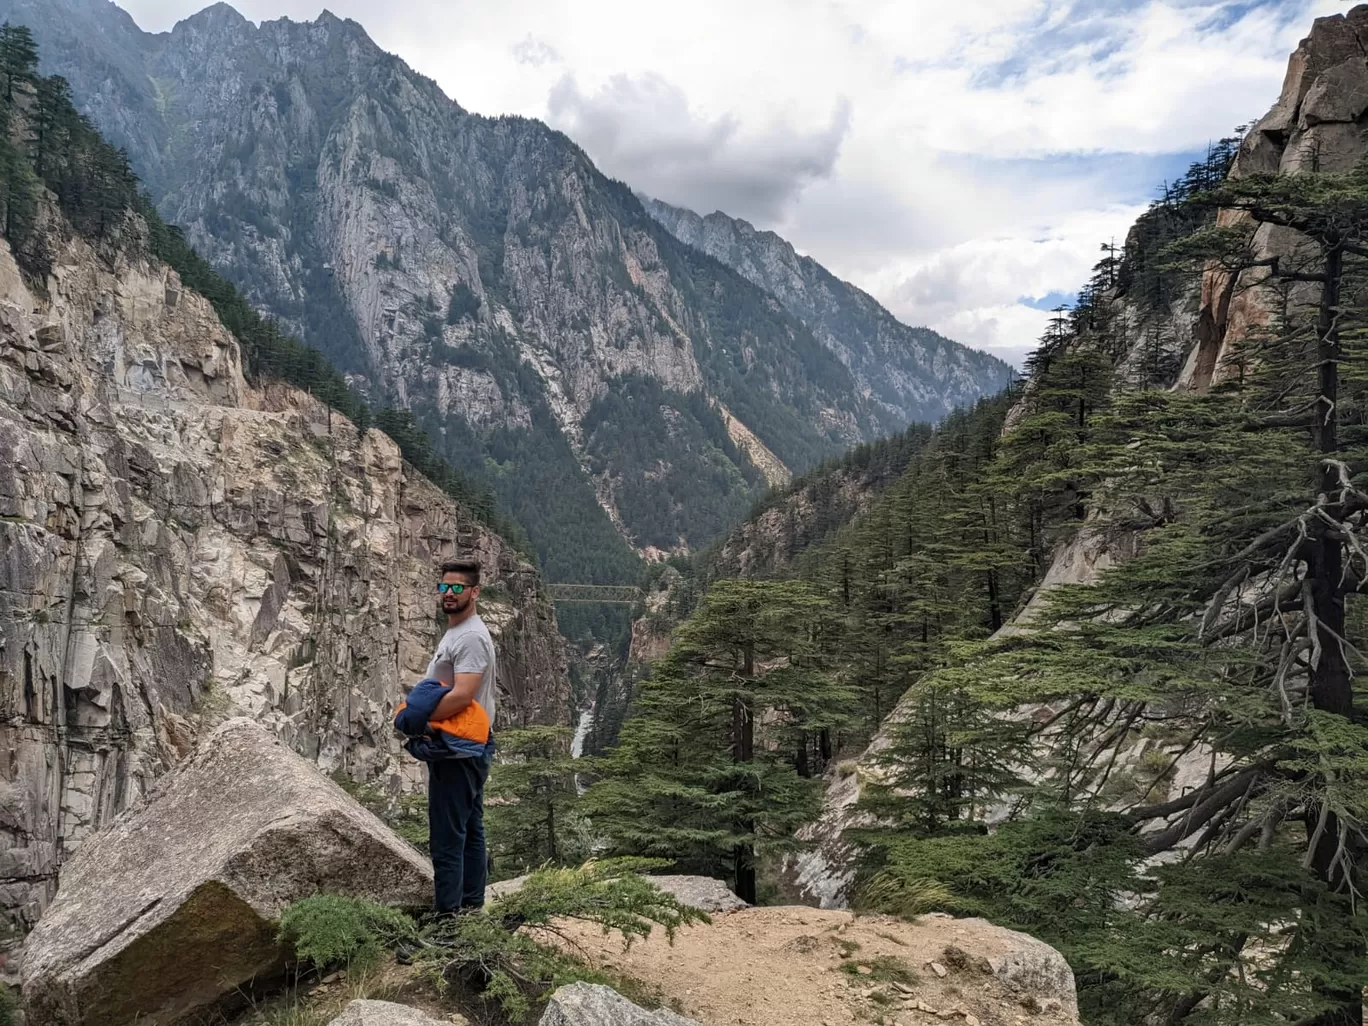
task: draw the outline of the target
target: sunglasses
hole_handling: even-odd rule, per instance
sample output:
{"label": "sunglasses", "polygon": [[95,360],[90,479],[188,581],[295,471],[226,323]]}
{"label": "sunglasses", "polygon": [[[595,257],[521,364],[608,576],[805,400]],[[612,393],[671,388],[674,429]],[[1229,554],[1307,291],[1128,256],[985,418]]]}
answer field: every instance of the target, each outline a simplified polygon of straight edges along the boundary
{"label": "sunglasses", "polygon": [[439,594],[444,594],[449,593],[457,595],[461,595],[464,591],[475,586],[459,583],[454,584],[442,582],[437,584],[437,590]]}

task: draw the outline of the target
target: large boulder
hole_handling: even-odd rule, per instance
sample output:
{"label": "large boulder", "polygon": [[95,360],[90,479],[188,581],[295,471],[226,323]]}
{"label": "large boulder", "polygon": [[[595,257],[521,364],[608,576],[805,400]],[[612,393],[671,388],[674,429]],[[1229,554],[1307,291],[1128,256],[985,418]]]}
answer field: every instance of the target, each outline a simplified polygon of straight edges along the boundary
{"label": "large boulder", "polygon": [[576,983],[561,987],[552,995],[538,1026],[699,1026],[694,1020],[686,1019],[666,1009],[649,1012],[632,1003],[607,986],[584,983]]}
{"label": "large boulder", "polygon": [[50,1026],[161,1026],[216,1003],[254,981],[268,980],[283,970],[291,953],[277,942],[275,921],[289,903],[317,892],[346,894],[394,906],[421,907],[430,902],[432,876],[429,862],[312,766],[251,720],[233,719],[209,736],[186,764],[163,780],[149,802],[88,839],[61,872],[57,896],[28,939],[22,971],[23,989],[35,1022]]}

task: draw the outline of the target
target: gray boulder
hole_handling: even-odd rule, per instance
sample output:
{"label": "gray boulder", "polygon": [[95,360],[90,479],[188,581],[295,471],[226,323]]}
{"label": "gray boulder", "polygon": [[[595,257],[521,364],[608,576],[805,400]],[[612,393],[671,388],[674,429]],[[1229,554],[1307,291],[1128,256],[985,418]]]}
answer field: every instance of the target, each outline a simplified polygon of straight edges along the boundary
{"label": "gray boulder", "polygon": [[433,1018],[420,1010],[407,1006],[386,1001],[370,1000],[353,1000],[346,1006],[341,1015],[331,1021],[330,1026],[451,1026],[451,1019],[445,1022]]}
{"label": "gray boulder", "polygon": [[682,904],[690,906],[711,914],[729,912],[750,907],[721,881],[710,877],[681,875],[648,876],[649,881],[666,893],[671,894]]}
{"label": "gray boulder", "polygon": [[[681,875],[646,876],[646,878],[662,891],[673,896],[681,903],[711,914],[730,912],[750,906],[731,891],[722,881],[710,877]],[[490,902],[513,893],[520,889],[527,879],[525,875],[490,885],[486,890],[486,901]]]}
{"label": "gray boulder", "polygon": [[552,996],[538,1026],[700,1026],[697,1022],[665,1009],[649,1012],[632,1003],[610,988],[602,985],[583,983],[576,983],[559,988]]}
{"label": "gray boulder", "polygon": [[395,906],[424,907],[430,902],[432,871],[427,861],[316,769],[251,720],[235,719],[220,726],[182,767],[163,780],[149,802],[88,839],[62,870],[56,897],[28,939],[22,968],[23,990],[35,1022],[51,1026],[161,1026],[211,1006],[249,982],[268,980],[283,970],[291,954],[276,941],[276,919],[291,902],[318,892],[345,894]]}

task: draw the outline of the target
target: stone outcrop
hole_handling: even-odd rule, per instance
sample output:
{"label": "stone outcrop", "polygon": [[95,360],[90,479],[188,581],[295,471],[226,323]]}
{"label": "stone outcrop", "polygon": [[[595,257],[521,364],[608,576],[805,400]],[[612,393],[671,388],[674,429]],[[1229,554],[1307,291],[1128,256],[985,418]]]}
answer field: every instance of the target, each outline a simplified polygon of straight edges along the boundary
{"label": "stone outcrop", "polygon": [[486,573],[485,612],[498,637],[504,722],[569,722],[564,647],[536,571],[502,540],[404,464],[395,443],[376,430],[365,434],[303,393],[279,386],[257,391],[244,382],[237,345],[206,303],[163,265],[93,251],[71,241],[42,290],[22,279],[7,249],[0,245],[0,754],[0,913],[30,927],[52,894],[58,869],[85,837],[140,800],[154,779],[190,752],[197,724],[238,712],[255,717],[322,769],[398,789],[418,775],[401,754],[388,722],[398,697],[423,671],[439,630],[431,587],[433,562],[457,555],[478,555]]}
{"label": "stone outcrop", "polygon": [[62,870],[61,890],[28,940],[23,967],[24,995],[34,1021],[49,1026],[164,1026],[283,972],[291,953],[278,941],[275,921],[290,903],[321,891],[359,897],[394,906],[423,907],[431,900],[431,869],[426,859],[263,727],[245,718],[226,721],[198,747],[192,759],[163,781],[150,801],[88,840]]}
{"label": "stone outcrop", "polygon": [[439,1020],[418,1009],[388,1001],[372,1000],[353,1000],[346,1006],[341,1015],[332,1020],[329,1026],[451,1026],[452,1020]]}
{"label": "stone outcrop", "polygon": [[649,1012],[634,1004],[607,986],[596,984],[576,983],[561,987],[552,995],[539,1022],[539,1026],[699,1026],[695,1021],[686,1019],[667,1009]]}
{"label": "stone outcrop", "polygon": [[[661,891],[672,896],[681,903],[710,914],[730,912],[751,907],[734,893],[721,881],[708,877],[685,875],[659,875],[645,878]],[[527,877],[521,876],[489,885],[486,890],[486,900],[490,902],[513,893],[521,888]]]}
{"label": "stone outcrop", "polygon": [[[1248,131],[1230,174],[1233,179],[1256,173],[1290,173],[1350,170],[1368,150],[1368,5],[1358,5],[1348,12],[1318,19],[1291,57],[1281,94],[1271,110]],[[1273,289],[1261,286],[1269,273],[1264,267],[1234,273],[1214,267],[1203,276],[1200,308],[1180,386],[1197,389],[1208,388],[1234,372],[1224,361],[1235,345],[1271,322],[1281,302]],[[1255,235],[1255,259],[1280,256],[1292,263],[1301,249],[1302,239],[1295,232],[1266,225]],[[1290,303],[1308,302],[1312,286],[1302,286],[1289,296]],[[1248,215],[1222,212],[1219,223],[1232,226]]]}
{"label": "stone outcrop", "polygon": [[[796,906],[747,908],[716,917],[712,923],[681,928],[672,942],[658,931],[628,947],[589,925],[563,924],[564,939],[601,968],[642,981],[686,1015],[703,1023],[748,1023],[754,1026],[791,1026],[796,1023],[848,1026],[877,1019],[912,1024],[946,1021],[964,1026],[1028,1022],[1043,1026],[1078,1026],[1078,1008],[1073,973],[1059,951],[1033,938],[980,920],[929,914],[913,921]],[[876,979],[874,965],[884,970]]]}

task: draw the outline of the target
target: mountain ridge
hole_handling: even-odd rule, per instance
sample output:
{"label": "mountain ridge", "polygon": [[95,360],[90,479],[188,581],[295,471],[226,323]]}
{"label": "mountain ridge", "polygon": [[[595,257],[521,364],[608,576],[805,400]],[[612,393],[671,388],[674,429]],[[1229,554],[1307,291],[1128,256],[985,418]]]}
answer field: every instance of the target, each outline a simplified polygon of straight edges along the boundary
{"label": "mountain ridge", "polygon": [[711,255],[775,297],[841,359],[854,376],[864,395],[907,423],[936,420],[984,395],[970,382],[987,379],[996,383],[995,392],[1015,379],[1016,372],[1001,359],[952,341],[928,328],[907,326],[864,290],[837,277],[812,256],[798,253],[793,245],[777,233],[717,210],[706,216],[639,193],[646,210],[677,238]]}
{"label": "mountain ridge", "polygon": [[[141,32],[119,8],[83,0],[0,0],[0,16],[32,26],[51,70],[68,76],[79,106],[129,154],[166,219],[186,225],[191,241],[259,307],[326,353],[366,396],[409,407],[445,457],[492,488],[505,510],[526,527],[551,578],[563,580],[621,580],[636,575],[634,549],[691,550],[740,517],[778,471],[758,468],[726,429],[733,417],[793,474],[906,422],[867,397],[844,363],[778,300],[707,254],[683,244],[652,218],[627,186],[603,176],[573,140],[535,120],[469,114],[429,79],[378,47],[359,24],[326,13],[313,22],[249,22],[227,5],[215,5],[156,35]],[[669,402],[632,406],[630,432],[586,431],[643,376],[658,382]]]}

